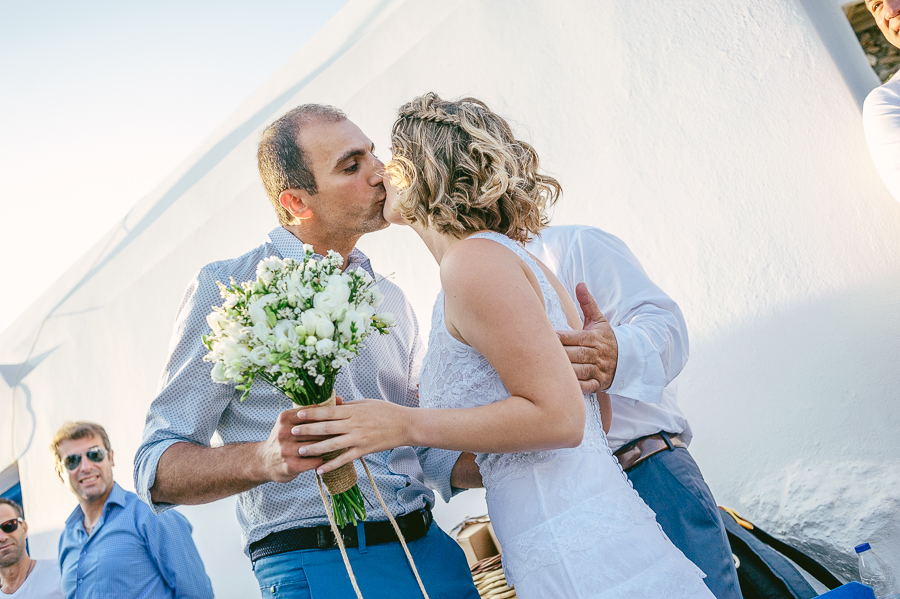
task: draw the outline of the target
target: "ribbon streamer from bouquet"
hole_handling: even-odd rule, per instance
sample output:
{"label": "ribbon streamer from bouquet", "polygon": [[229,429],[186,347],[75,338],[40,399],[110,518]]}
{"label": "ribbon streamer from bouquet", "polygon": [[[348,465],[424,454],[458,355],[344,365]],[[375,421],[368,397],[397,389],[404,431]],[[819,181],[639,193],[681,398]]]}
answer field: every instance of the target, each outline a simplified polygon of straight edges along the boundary
{"label": "ribbon streamer from bouquet", "polygon": [[[424,599],[430,599],[428,595],[403,535],[392,513],[387,507],[379,490],[363,457],[361,462],[378,500],[388,517],[401,544],[415,578],[423,595]],[[321,497],[332,532],[338,544],[350,580],[358,599],[363,599],[347,555],[346,548],[341,534],[334,519],[330,506],[323,487],[322,477],[316,473],[316,479]],[[352,468],[352,464],[347,465]]]}

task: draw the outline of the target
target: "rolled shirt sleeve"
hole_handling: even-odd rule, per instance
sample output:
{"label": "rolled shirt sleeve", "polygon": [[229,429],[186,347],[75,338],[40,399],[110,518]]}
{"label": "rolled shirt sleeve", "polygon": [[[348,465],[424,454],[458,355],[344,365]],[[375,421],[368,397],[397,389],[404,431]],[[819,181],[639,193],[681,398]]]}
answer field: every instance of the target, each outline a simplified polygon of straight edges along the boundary
{"label": "rolled shirt sleeve", "polygon": [[213,365],[202,360],[207,350],[199,341],[202,335],[209,333],[206,317],[221,300],[216,281],[225,280],[213,264],[203,268],[193,280],[186,291],[177,315],[168,359],[160,380],[158,394],[149,408],[142,441],[135,457],[134,481],[137,494],[158,514],[174,505],[153,502],[150,495],[160,458],[171,445],[181,441],[208,447],[221,416],[235,392],[233,384],[211,384],[210,375]]}
{"label": "rolled shirt sleeve", "polygon": [[[149,409],[143,438],[135,458],[135,486],[139,495],[157,513],[162,513],[172,505],[151,502],[150,493],[162,454],[175,443],[186,442],[209,448],[214,434],[225,444],[265,442],[280,413],[294,404],[271,385],[257,382],[244,402],[234,383],[219,384],[211,380],[212,363],[202,361],[208,351],[200,339],[211,330],[206,319],[213,307],[223,303],[217,282],[254,280],[259,261],[267,257],[306,259],[302,241],[280,226],[269,233],[269,241],[241,256],[205,266],[189,285],[177,314],[169,355],[160,383],[158,394]],[[374,272],[365,254],[354,248],[348,256],[350,269],[361,268],[374,277],[385,299],[378,309],[395,314],[396,324],[387,335],[372,335],[366,339],[364,348],[337,376],[334,391],[346,401],[371,398],[415,405],[420,349],[417,324],[409,302],[398,287]],[[285,483],[266,482],[237,495],[236,517],[243,532],[244,548],[276,531],[329,524],[313,473],[308,471]],[[403,447],[366,456],[366,461],[391,513],[402,515],[434,503],[434,492],[426,485],[423,463],[427,466],[431,483],[438,488],[448,488],[452,465],[431,458],[429,449],[420,456],[415,448]],[[380,504],[367,509],[371,520],[387,519]],[[360,466],[356,465],[362,492],[366,493],[369,484]]]}

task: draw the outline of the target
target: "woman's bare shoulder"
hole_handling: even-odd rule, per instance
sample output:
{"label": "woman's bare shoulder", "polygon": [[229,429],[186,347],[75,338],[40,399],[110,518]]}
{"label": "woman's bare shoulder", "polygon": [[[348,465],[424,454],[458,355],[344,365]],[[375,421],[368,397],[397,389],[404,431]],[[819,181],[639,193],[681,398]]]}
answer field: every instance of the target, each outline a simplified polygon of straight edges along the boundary
{"label": "woman's bare shoulder", "polygon": [[521,277],[524,262],[516,253],[499,243],[488,239],[477,238],[463,240],[455,244],[444,256],[440,265],[441,282],[446,291],[460,286],[465,287],[472,284],[494,287],[502,280],[507,281],[510,275],[517,279]]}

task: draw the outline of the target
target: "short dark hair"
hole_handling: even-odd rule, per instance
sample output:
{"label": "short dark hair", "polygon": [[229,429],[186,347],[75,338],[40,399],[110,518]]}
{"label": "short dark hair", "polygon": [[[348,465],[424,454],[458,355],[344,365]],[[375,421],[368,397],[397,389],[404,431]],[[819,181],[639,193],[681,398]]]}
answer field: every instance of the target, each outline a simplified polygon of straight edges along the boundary
{"label": "short dark hair", "polygon": [[111,451],[111,447],[108,435],[105,430],[101,425],[95,423],[82,421],[80,422],[67,422],[63,424],[54,436],[51,442],[50,448],[54,456],[57,471],[61,479],[63,479],[63,458],[59,454],[58,448],[60,443],[65,440],[73,440],[86,438],[94,436],[99,437],[107,451]]}
{"label": "short dark hair", "polygon": [[315,104],[305,104],[293,109],[268,126],[262,133],[257,154],[259,172],[268,196],[274,207],[281,225],[289,225],[294,218],[279,202],[280,193],[288,189],[302,189],[311,194],[316,194],[318,190],[315,177],[309,165],[307,156],[299,142],[299,134],[302,126],[314,121],[335,122],[346,120],[346,115],[340,110],[332,106]]}
{"label": "short dark hair", "polygon": [[5,504],[10,506],[14,511],[19,518],[24,518],[24,512],[22,506],[15,501],[4,497],[0,497],[0,504]]}

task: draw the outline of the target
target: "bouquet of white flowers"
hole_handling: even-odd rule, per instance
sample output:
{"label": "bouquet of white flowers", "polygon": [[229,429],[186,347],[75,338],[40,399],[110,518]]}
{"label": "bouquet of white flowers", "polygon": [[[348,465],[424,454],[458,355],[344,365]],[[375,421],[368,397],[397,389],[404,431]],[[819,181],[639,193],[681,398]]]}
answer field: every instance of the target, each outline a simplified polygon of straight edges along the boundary
{"label": "bouquet of white flowers", "polygon": [[[212,334],[203,336],[203,343],[210,351],[203,359],[214,363],[211,375],[216,383],[236,382],[244,401],[257,379],[263,379],[301,407],[334,401],[334,383],[339,370],[358,354],[366,336],[374,332],[385,334],[393,322],[393,315],[374,311],[384,297],[374,286],[374,279],[362,270],[342,272],[343,258],[332,250],[322,259],[315,260],[312,246],[305,244],[303,261],[268,256],[257,265],[257,280],[228,286],[218,282],[224,303],[207,317]],[[339,527],[366,518],[363,496],[357,485],[356,471],[352,463],[322,476],[329,492],[335,521]],[[337,454],[322,456],[327,461]]]}

